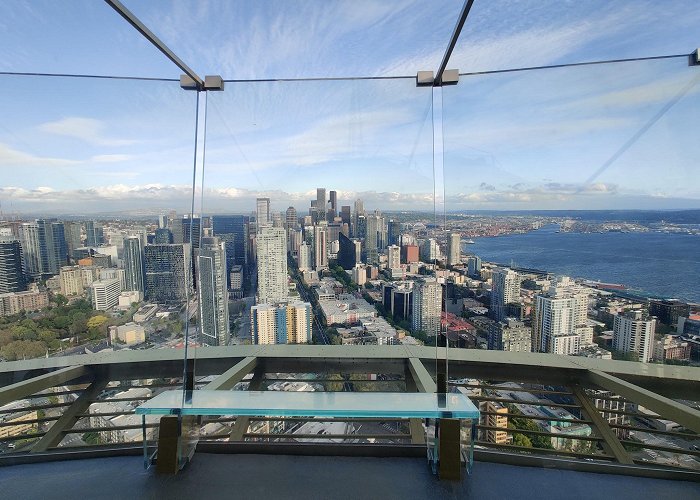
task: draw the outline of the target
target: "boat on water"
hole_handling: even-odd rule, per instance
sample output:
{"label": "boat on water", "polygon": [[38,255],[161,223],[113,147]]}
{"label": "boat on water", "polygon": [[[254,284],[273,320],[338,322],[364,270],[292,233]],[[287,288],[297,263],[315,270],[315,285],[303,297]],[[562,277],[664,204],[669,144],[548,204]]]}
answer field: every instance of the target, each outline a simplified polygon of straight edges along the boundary
{"label": "boat on water", "polygon": [[464,241],[464,244],[475,244],[475,241],[471,239]]}

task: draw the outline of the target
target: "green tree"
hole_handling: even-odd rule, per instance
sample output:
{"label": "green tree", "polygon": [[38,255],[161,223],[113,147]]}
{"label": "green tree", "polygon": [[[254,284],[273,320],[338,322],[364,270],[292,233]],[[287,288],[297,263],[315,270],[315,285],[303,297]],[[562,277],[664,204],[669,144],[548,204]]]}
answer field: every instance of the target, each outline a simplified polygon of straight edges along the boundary
{"label": "green tree", "polygon": [[514,433],[513,436],[513,445],[518,446],[530,448],[533,446],[531,440],[526,436],[522,434],[518,433]]}

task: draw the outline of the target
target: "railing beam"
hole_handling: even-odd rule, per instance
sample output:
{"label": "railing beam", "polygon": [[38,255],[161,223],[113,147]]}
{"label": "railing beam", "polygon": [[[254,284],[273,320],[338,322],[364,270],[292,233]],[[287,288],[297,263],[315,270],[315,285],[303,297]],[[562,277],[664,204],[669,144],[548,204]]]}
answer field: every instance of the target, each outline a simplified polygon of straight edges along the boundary
{"label": "railing beam", "polygon": [[435,393],[437,388],[436,384],[419,358],[409,357],[408,360],[408,367],[419,392],[431,393]]}
{"label": "railing beam", "polygon": [[61,441],[67,431],[72,429],[76,422],[81,418],[80,415],[84,413],[99,395],[109,382],[108,378],[102,378],[92,382],[72,404],[68,407],[57,421],[53,424],[42,438],[34,445],[30,451],[31,453],[44,452],[48,449],[57,446]]}
{"label": "railing beam", "polygon": [[593,424],[594,428],[603,439],[603,446],[607,454],[612,454],[619,463],[632,465],[634,462],[607,422],[601,415],[598,409],[588,397],[585,392],[580,386],[574,385],[571,388],[584,413]]}
{"label": "railing beam", "polygon": [[88,373],[87,368],[83,365],[77,365],[60,369],[35,377],[0,388],[0,407],[10,402],[23,399],[28,396],[49,388],[60,385],[80,377]]}
{"label": "railing beam", "polygon": [[[422,419],[412,418],[409,421],[409,428],[411,436],[411,440],[412,444],[425,445],[425,431],[423,426]],[[404,379],[405,377],[406,392],[418,392],[418,387],[412,374],[408,363],[406,363]]]}
{"label": "railing beam", "polygon": [[680,403],[598,370],[588,370],[587,375],[588,381],[625,398],[630,401],[641,405],[653,411],[662,417],[677,423],[695,432],[700,432],[700,411]]}
{"label": "railing beam", "polygon": [[209,390],[230,390],[256,367],[258,361],[257,357],[251,356],[245,358],[219,376],[214,380],[205,386],[204,389]]}
{"label": "railing beam", "polygon": [[[250,422],[250,417],[244,416],[239,416],[234,423],[229,437],[229,441],[242,441],[246,433],[247,433]],[[253,377],[249,385],[249,390],[259,390],[262,384],[265,373],[265,370],[262,364],[258,364],[255,369]]]}

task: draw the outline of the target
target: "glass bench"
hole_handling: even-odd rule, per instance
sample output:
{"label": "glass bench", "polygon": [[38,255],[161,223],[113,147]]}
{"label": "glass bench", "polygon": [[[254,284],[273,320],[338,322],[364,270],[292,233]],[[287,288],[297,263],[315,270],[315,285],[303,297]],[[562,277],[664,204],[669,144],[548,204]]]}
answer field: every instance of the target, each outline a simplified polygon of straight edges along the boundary
{"label": "glass bench", "polygon": [[[137,408],[136,414],[142,415],[144,441],[144,465],[149,468],[151,461],[147,451],[146,428],[146,417],[150,415],[176,416],[181,419],[185,417],[224,415],[262,417],[313,417],[413,419],[427,420],[427,456],[434,472],[439,470],[440,458],[446,455],[445,451],[441,452],[440,447],[450,447],[459,454],[461,464],[470,472],[473,459],[473,448],[475,427],[479,417],[479,410],[466,395],[458,393],[437,394],[433,393],[326,392],[240,391],[206,390],[191,391],[186,402],[181,390],[163,392]],[[448,421],[457,434],[452,433],[451,445],[441,438],[441,426],[446,429]]]}

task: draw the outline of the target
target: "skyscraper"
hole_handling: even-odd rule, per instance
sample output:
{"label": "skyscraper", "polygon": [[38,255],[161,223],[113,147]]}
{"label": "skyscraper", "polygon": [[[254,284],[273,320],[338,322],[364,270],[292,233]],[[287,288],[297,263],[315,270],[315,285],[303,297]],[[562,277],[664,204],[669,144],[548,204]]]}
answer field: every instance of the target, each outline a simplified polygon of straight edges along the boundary
{"label": "skyscraper", "polygon": [[636,310],[614,316],[613,344],[613,348],[618,351],[625,353],[632,353],[636,354],[641,362],[648,362],[653,358],[654,335],[656,323],[656,319],[647,315],[645,311]]}
{"label": "skyscraper", "polygon": [[351,226],[351,207],[349,206],[343,206],[342,205],[340,214],[342,221],[343,224],[348,224],[348,226]]}
{"label": "skyscraper", "polygon": [[169,244],[173,243],[173,236],[171,232],[168,228],[159,228],[155,230],[154,239],[154,244]]}
{"label": "skyscraper", "polygon": [[421,280],[416,282],[413,291],[412,318],[412,328],[413,332],[422,331],[430,336],[438,335],[440,331],[441,321],[442,289],[441,285],[435,280]]}
{"label": "skyscraper", "polygon": [[86,246],[98,246],[104,243],[103,228],[97,222],[93,221],[85,221],[86,241]]}
{"label": "skyscraper", "polygon": [[286,236],[284,229],[270,227],[266,227],[257,235],[257,247],[258,295],[258,303],[269,303],[282,301],[286,299],[288,294]]}
{"label": "skyscraper", "polygon": [[315,222],[317,223],[323,220],[326,220],[326,209],[327,205],[326,190],[325,188],[317,188],[316,207],[316,217]]}
{"label": "skyscraper", "polygon": [[339,250],[337,258],[338,264],[346,270],[352,270],[358,262],[356,259],[356,252],[355,243],[343,234],[339,234]]}
{"label": "skyscraper", "polygon": [[22,257],[22,248],[19,240],[11,237],[4,238],[0,237],[0,294],[6,293],[27,291],[27,280],[24,271]]}
{"label": "skyscraper", "polygon": [[513,352],[531,352],[532,348],[531,339],[531,329],[525,326],[524,323],[513,318],[508,318],[503,321],[493,323],[489,325],[487,338],[489,350],[499,350]]}
{"label": "skyscraper", "polygon": [[438,259],[440,255],[439,246],[436,240],[432,238],[424,240],[420,247],[421,261],[428,263],[433,263]]}
{"label": "skyscraper", "polygon": [[256,224],[257,232],[260,233],[263,227],[265,227],[271,224],[270,203],[270,198],[256,198]]}
{"label": "skyscraper", "polygon": [[467,263],[468,269],[468,273],[469,277],[476,278],[481,278],[481,261],[480,257],[474,255],[468,257]]}
{"label": "skyscraper", "polygon": [[182,220],[183,239],[183,243],[187,243],[191,244],[192,248],[197,249],[200,247],[200,240],[202,232],[201,217],[196,217],[190,218],[189,216],[185,216]]}
{"label": "skyscraper", "polygon": [[82,238],[81,234],[82,224],[78,222],[64,222],[64,230],[68,256],[72,256],[75,249],[82,247]]}
{"label": "skyscraper", "polygon": [[163,244],[161,245],[147,245],[144,249],[145,287],[145,294],[147,299],[154,302],[179,304],[186,301],[192,289],[192,281],[191,250],[189,244]]}
{"label": "skyscraper", "polygon": [[285,219],[286,223],[286,229],[296,229],[298,225],[298,220],[297,213],[296,209],[291,205],[286,211],[286,215]]}
{"label": "skyscraper", "polygon": [[225,243],[227,268],[228,270],[232,269],[234,265],[239,265],[243,266],[244,272],[248,261],[247,254],[247,247],[249,224],[249,217],[240,215],[217,215],[211,217],[213,234]]}
{"label": "skyscraper", "polygon": [[229,320],[225,243],[214,237],[204,237],[199,251],[197,271],[198,272],[197,289],[200,319],[201,339],[203,344],[211,346],[228,345],[230,333]]}
{"label": "skyscraper", "polygon": [[387,245],[400,245],[400,234],[401,224],[393,219],[388,221],[388,238]]}
{"label": "skyscraper", "polygon": [[302,242],[299,247],[298,255],[297,260],[298,267],[300,271],[308,271],[312,269],[312,251],[310,246],[306,242]]}
{"label": "skyscraper", "polygon": [[140,238],[136,237],[124,238],[124,251],[123,256],[125,272],[126,286],[125,290],[130,291],[138,291],[143,295],[145,292],[145,282],[144,273],[145,273],[142,242]]}
{"label": "skyscraper", "polygon": [[388,255],[387,264],[388,269],[401,269],[401,261],[400,257],[401,255],[401,248],[395,245],[390,245],[387,249],[387,257]]}
{"label": "skyscraper", "polygon": [[329,198],[330,205],[328,213],[328,222],[333,222],[334,218],[338,215],[337,204],[337,191],[332,190],[329,192],[330,200]]}
{"label": "skyscraper", "polygon": [[447,265],[452,266],[460,264],[461,260],[461,238],[459,233],[450,233],[448,238],[447,253]]}
{"label": "skyscraper", "polygon": [[506,316],[506,304],[519,302],[520,296],[520,276],[514,271],[507,268],[495,268],[492,274],[491,303],[491,316],[494,320],[499,321],[503,320]]}
{"label": "skyscraper", "polygon": [[47,277],[58,274],[61,266],[67,264],[67,252],[63,224],[54,220],[37,219],[35,222],[25,223],[20,227],[21,242],[26,272],[30,275],[36,277]]}
{"label": "skyscraper", "polygon": [[367,221],[365,242],[366,260],[368,264],[379,264],[379,232],[381,228],[382,218],[376,211],[375,214],[366,215],[366,223]]}
{"label": "skyscraper", "polygon": [[327,236],[327,224],[323,222],[313,228],[314,256],[314,270],[328,269],[328,259]]}

